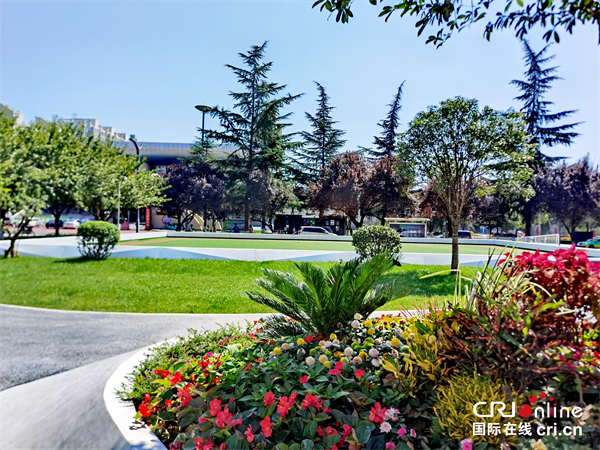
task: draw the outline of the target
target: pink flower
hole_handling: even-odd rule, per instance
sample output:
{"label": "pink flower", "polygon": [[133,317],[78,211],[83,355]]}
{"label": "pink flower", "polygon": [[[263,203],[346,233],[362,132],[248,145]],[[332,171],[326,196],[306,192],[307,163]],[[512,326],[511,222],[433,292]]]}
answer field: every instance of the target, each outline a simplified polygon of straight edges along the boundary
{"label": "pink flower", "polygon": [[391,425],[387,422],[383,422],[380,426],[380,430],[385,433],[387,433],[391,431]]}
{"label": "pink flower", "polygon": [[335,376],[341,374],[341,370],[337,369],[331,369],[329,372],[329,374]]}
{"label": "pink flower", "polygon": [[262,433],[264,437],[268,438],[271,436],[273,429],[272,431],[271,417],[267,417],[261,421],[260,424],[262,428]]}
{"label": "pink flower", "polygon": [[398,432],[398,433],[400,437],[404,437],[407,433],[407,429],[405,428],[400,428]]}
{"label": "pink flower", "polygon": [[394,450],[395,448],[395,444],[391,442],[387,442],[389,443],[386,443],[385,448],[387,450]]}
{"label": "pink flower", "polygon": [[412,438],[416,438],[417,436],[417,434],[414,429],[411,429],[410,431],[410,435]]}
{"label": "pink flower", "polygon": [[381,404],[378,401],[373,408],[372,406],[369,417],[370,422],[377,423],[383,423],[385,418],[385,414],[387,410],[386,408],[382,408]]}
{"label": "pink flower", "polygon": [[210,413],[212,416],[216,416],[220,410],[221,408],[221,400],[217,399],[215,399],[209,403],[210,407]]}
{"label": "pink flower", "polygon": [[355,371],[355,376],[358,378],[362,378],[365,374],[367,372],[363,371],[365,370],[359,369]]}
{"label": "pink flower", "polygon": [[461,446],[461,450],[472,450],[473,448],[471,439],[465,439],[460,442]]}
{"label": "pink flower", "polygon": [[306,375],[302,377],[301,377],[299,381],[300,381],[301,384],[307,383],[309,379],[310,378]]}
{"label": "pink flower", "polygon": [[252,432],[251,426],[250,428],[249,426],[245,433],[246,437],[246,439],[248,442],[252,442],[254,440],[255,436]]}

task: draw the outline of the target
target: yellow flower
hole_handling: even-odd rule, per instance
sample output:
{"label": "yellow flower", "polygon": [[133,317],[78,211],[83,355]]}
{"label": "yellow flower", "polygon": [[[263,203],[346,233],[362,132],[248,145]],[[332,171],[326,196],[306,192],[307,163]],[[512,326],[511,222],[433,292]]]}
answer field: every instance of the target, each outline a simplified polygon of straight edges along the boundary
{"label": "yellow flower", "polygon": [[371,327],[373,326],[373,322],[370,319],[363,322],[363,325],[366,327]]}
{"label": "yellow flower", "polygon": [[368,329],[367,333],[369,334],[367,335],[373,336],[373,335],[375,331],[373,328],[369,328],[371,329]]}
{"label": "yellow flower", "polygon": [[400,347],[400,340],[398,338],[394,337],[391,341],[391,346],[396,347]]}
{"label": "yellow flower", "polygon": [[337,336],[335,334],[331,334],[330,336],[330,340],[338,339],[337,338]]}
{"label": "yellow flower", "polygon": [[348,342],[348,338],[344,337],[346,338],[343,338],[342,343],[345,344]]}
{"label": "yellow flower", "polygon": [[319,358],[319,362],[323,364],[327,361],[328,361],[328,359],[326,355],[321,355]]}
{"label": "yellow flower", "polygon": [[366,352],[362,351],[358,355],[361,359],[366,360],[368,356]]}
{"label": "yellow flower", "polygon": [[339,358],[343,355],[343,352],[339,351],[338,351],[334,353],[334,357]]}
{"label": "yellow flower", "polygon": [[401,338],[402,336],[405,340],[410,334],[409,330],[405,330],[405,331],[401,333]]}
{"label": "yellow flower", "polygon": [[342,362],[349,362],[349,359],[347,357],[343,357],[339,360]]}
{"label": "yellow flower", "polygon": [[277,347],[276,346],[273,350],[273,353],[276,355],[280,355],[282,352],[281,348]]}
{"label": "yellow flower", "polygon": [[297,344],[300,345],[300,346],[305,344],[305,342],[303,338],[299,338],[297,341]]}
{"label": "yellow flower", "polygon": [[328,360],[323,363],[325,367],[329,369],[331,365],[331,362]]}
{"label": "yellow flower", "polygon": [[532,447],[533,450],[547,450],[547,448],[545,444],[540,440],[539,440],[533,444]]}

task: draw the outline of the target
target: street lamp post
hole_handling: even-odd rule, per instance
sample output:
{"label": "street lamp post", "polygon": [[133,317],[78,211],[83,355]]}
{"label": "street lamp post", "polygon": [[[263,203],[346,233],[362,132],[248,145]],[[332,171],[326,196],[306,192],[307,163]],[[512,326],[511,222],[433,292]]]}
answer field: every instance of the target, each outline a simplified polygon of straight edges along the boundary
{"label": "street lamp post", "polygon": [[203,145],[204,145],[204,140],[205,134],[204,136],[205,124],[205,113],[211,109],[210,107],[203,105],[196,105],[195,107],[198,111],[202,112],[202,120],[201,137]]}
{"label": "street lamp post", "polygon": [[[136,149],[136,153],[139,163],[140,154],[140,150],[137,141],[138,140],[133,137],[132,136],[129,140],[133,143]],[[140,219],[139,208],[136,208],[136,233],[140,233],[139,232]],[[135,170],[137,174],[137,172],[139,168]]]}

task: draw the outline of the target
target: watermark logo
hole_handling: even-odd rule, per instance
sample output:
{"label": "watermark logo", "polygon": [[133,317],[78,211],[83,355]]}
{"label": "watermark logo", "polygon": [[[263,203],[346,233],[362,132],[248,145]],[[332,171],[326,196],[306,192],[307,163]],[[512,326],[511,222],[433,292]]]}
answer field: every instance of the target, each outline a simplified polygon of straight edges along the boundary
{"label": "watermark logo", "polygon": [[[502,402],[478,402],[473,407],[473,415],[482,418],[496,417],[498,413],[502,418],[513,418],[519,416],[526,419],[531,418],[541,421],[545,419],[578,419],[582,417],[584,412],[582,408],[578,407],[571,408],[558,406],[554,398],[542,392],[538,395],[532,394],[528,396],[529,404],[524,403],[518,406],[515,402],[508,403]],[[503,424],[486,422],[473,423],[473,436],[490,436],[503,434],[507,436],[532,436],[532,425],[528,422],[513,423],[509,422]],[[536,431],[538,436],[553,435],[580,436],[582,432],[582,426],[564,426],[560,430],[556,424],[546,426],[539,426]]]}

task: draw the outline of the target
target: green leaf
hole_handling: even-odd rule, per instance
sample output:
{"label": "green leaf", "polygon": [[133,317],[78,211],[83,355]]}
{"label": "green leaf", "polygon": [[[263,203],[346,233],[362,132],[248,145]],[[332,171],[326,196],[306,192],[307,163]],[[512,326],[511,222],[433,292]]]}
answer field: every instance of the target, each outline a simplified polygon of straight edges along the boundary
{"label": "green leaf", "polygon": [[305,426],[304,431],[304,436],[312,438],[313,437],[314,437],[317,431],[318,427],[318,422],[314,421],[311,421]]}
{"label": "green leaf", "polygon": [[292,423],[292,432],[295,438],[296,439],[300,440],[303,436],[304,428],[305,426],[303,421],[299,418],[295,418]]}
{"label": "green leaf", "polygon": [[358,444],[359,444],[363,445],[367,443],[371,436],[371,434],[372,428],[367,426],[361,426],[356,429],[356,435],[358,440]]}
{"label": "green leaf", "polygon": [[341,437],[339,434],[332,434],[324,438],[323,442],[326,448],[330,448],[338,443]]}
{"label": "green leaf", "polygon": [[314,446],[314,442],[310,439],[306,439],[302,441],[301,446],[301,450],[312,450]]}
{"label": "green leaf", "polygon": [[226,445],[229,450],[234,450],[240,438],[240,436],[236,433],[235,433],[227,440]]}

